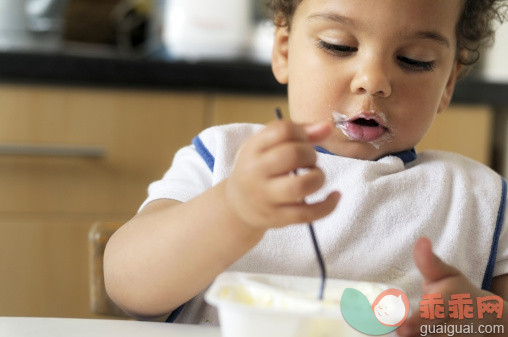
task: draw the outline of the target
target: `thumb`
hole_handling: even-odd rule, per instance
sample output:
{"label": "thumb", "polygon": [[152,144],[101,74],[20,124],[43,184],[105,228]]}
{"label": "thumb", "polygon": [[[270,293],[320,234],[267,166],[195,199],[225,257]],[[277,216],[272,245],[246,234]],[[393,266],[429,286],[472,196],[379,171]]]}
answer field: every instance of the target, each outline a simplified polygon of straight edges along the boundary
{"label": "thumb", "polygon": [[457,269],[443,262],[438,256],[433,253],[431,241],[425,237],[421,237],[416,243],[414,248],[413,257],[417,267],[424,278],[424,285],[427,285],[445,278],[460,275]]}

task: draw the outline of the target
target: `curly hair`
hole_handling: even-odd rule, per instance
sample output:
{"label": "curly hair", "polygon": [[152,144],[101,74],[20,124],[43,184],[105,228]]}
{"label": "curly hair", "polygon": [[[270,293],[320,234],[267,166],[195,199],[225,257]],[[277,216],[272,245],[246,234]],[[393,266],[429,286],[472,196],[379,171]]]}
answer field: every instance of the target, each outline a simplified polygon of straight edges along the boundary
{"label": "curly hair", "polygon": [[[495,31],[495,26],[504,22],[508,5],[508,0],[464,0],[462,12],[456,26],[457,52],[457,59],[459,63],[465,66],[466,71],[479,60],[481,52],[492,45],[494,41]],[[290,27],[292,18],[297,6],[301,3],[302,0],[265,0],[266,7],[272,20],[276,26],[283,27]]]}

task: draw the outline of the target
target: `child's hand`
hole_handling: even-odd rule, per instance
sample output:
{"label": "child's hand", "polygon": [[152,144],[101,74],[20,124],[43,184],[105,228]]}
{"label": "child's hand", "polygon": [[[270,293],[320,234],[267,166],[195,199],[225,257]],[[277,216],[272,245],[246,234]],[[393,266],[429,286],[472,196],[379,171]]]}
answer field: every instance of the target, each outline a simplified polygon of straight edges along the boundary
{"label": "child's hand", "polygon": [[[325,177],[321,169],[315,166],[317,157],[313,144],[321,142],[331,134],[333,126],[327,123],[321,123],[309,125],[300,125],[287,121],[277,121],[270,124],[259,133],[255,135],[245,142],[238,154],[233,172],[226,180],[226,198],[235,213],[244,223],[253,228],[260,229],[267,229],[271,227],[281,227],[289,224],[309,222],[325,216],[332,212],[338,202],[339,196],[338,192],[331,193],[324,201],[313,204],[305,204],[304,198],[320,189],[325,181]],[[300,168],[306,168],[305,174],[295,175],[291,173]]]}
{"label": "child's hand", "polygon": [[[440,294],[444,302],[444,318],[440,319],[424,319],[420,317],[420,312],[413,313],[401,327],[396,332],[401,336],[422,336],[420,328],[423,325],[457,325],[472,325],[477,329],[480,324],[487,325],[502,324],[503,320],[494,321],[489,313],[482,321],[477,319],[476,310],[476,297],[492,296],[493,294],[478,288],[471,284],[463,274],[455,268],[445,263],[437,256],[432,252],[432,248],[430,240],[426,238],[420,238],[417,242],[414,249],[414,259],[417,266],[424,278],[423,289],[423,294]],[[449,317],[448,307],[447,302],[452,294],[470,294],[475,310],[473,318],[469,319],[453,319]],[[447,332],[443,334],[432,334],[432,336],[448,336]],[[467,334],[467,336],[480,336],[476,333],[474,334]],[[462,334],[457,333],[453,336],[462,336]]]}

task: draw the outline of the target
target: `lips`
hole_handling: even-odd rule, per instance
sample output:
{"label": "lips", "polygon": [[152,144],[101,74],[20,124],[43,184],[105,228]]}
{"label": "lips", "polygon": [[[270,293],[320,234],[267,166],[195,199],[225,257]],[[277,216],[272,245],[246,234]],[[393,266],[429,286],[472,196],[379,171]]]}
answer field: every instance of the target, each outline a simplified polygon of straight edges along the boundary
{"label": "lips", "polygon": [[384,122],[384,117],[382,114],[373,112],[362,112],[350,118],[342,121],[337,121],[337,125],[344,133],[348,137],[353,140],[361,142],[372,142],[382,137],[388,130]]}

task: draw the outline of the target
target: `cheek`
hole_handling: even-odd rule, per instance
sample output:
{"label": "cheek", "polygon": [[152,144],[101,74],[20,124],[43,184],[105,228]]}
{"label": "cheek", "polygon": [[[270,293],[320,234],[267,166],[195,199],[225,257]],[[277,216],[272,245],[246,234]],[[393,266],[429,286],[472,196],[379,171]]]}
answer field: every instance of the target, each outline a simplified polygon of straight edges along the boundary
{"label": "cheek", "polygon": [[431,126],[437,113],[439,101],[436,97],[439,96],[439,92],[432,86],[425,86],[421,83],[418,85],[406,85],[399,89],[399,93],[395,99],[398,102],[397,107],[397,119],[393,121],[396,126],[398,136],[414,146],[421,140]]}
{"label": "cheek", "polygon": [[332,112],[342,112],[340,103],[345,101],[344,97],[341,93],[337,86],[322,80],[312,80],[306,79],[301,81],[295,82],[299,84],[288,87],[288,95],[291,114],[293,120],[299,122],[309,122],[332,118]]}
{"label": "cheek", "polygon": [[446,89],[446,85],[448,80],[448,72],[440,71],[437,75],[432,72],[423,76],[422,80],[406,81],[400,90],[402,90],[404,96],[408,97],[408,101],[413,101],[415,106],[420,107],[423,109],[432,111],[437,114],[437,112]]}
{"label": "cheek", "polygon": [[415,114],[414,118],[421,120],[432,119],[437,112],[442,95],[441,85],[437,83],[415,82],[413,83],[404,83],[399,86],[398,90],[394,91],[398,93],[396,99],[401,102],[401,108],[409,112],[415,110]]}
{"label": "cheek", "polygon": [[341,102],[344,103],[347,99],[347,95],[349,91],[348,83],[337,68],[318,66],[314,64],[312,58],[293,63],[295,68],[300,64],[300,68],[292,71],[288,87],[288,96],[292,118],[296,121],[303,122],[331,117],[333,111],[339,112]]}

